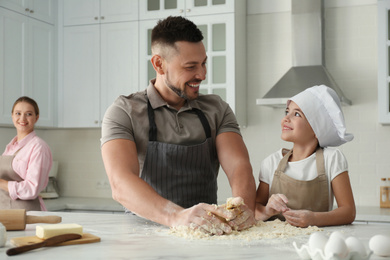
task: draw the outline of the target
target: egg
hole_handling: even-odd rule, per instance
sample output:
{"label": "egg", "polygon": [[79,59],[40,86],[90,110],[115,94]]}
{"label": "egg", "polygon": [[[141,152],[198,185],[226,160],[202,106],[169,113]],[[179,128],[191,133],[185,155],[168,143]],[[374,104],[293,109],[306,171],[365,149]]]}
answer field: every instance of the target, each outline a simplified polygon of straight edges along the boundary
{"label": "egg", "polygon": [[348,255],[348,249],[344,239],[339,236],[335,235],[334,236],[330,236],[326,244],[325,243],[324,252],[325,256],[328,258],[335,256],[343,259],[344,258]]}
{"label": "egg", "polygon": [[346,238],[345,242],[350,253],[351,252],[357,252],[360,256],[364,257],[367,255],[367,251],[364,245],[360,240],[355,237],[351,237],[353,236]]}
{"label": "egg", "polygon": [[323,233],[319,232],[314,232],[316,233],[312,233],[309,238],[308,245],[311,251],[314,252],[318,249],[322,251],[321,252],[323,251],[326,243],[327,243],[328,239]]}
{"label": "egg", "polygon": [[346,238],[344,234],[339,231],[335,231],[333,232],[332,232],[329,238],[329,239],[335,236],[339,237],[344,240],[346,240]]}
{"label": "egg", "polygon": [[373,252],[375,254],[379,256],[390,256],[390,236],[384,235],[379,234],[372,237],[369,242],[369,247]]}

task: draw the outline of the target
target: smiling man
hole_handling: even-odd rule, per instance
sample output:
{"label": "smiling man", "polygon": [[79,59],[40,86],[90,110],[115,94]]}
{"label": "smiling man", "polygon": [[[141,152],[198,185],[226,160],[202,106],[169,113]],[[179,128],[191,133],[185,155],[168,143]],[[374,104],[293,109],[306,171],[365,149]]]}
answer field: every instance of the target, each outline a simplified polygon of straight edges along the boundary
{"label": "smiling man", "polygon": [[[206,77],[206,67],[207,55],[202,41],[203,37],[201,31],[190,21],[182,17],[169,17],[157,23],[152,32],[152,55],[151,62],[156,72],[156,78],[151,80],[146,90],[126,96],[119,97],[108,109],[103,120],[101,140],[103,161],[112,187],[113,198],[122,204],[127,211],[167,226],[185,225],[201,229],[206,232],[219,235],[229,233],[234,229],[243,230],[254,224],[254,203],[256,188],[247,150],[240,133],[235,116],[228,104],[216,95],[203,95],[198,93],[201,83]],[[241,205],[241,211],[230,211],[222,207],[215,207],[217,200],[217,176],[221,164],[230,183],[233,196],[242,198],[246,204]]]}

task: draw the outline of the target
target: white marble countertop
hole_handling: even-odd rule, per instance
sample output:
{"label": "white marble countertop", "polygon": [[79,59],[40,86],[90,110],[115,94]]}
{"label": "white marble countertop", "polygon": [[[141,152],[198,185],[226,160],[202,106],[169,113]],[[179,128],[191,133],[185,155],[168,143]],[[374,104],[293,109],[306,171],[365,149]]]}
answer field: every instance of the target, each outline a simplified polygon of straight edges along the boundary
{"label": "white marble countertop", "polygon": [[124,212],[123,206],[114,200],[110,198],[92,198],[70,197],[61,197],[54,199],[44,199],[44,202],[48,211],[64,211],[68,210],[83,211],[97,211]]}
{"label": "white marble countertop", "polygon": [[[9,243],[12,237],[34,236],[36,224],[28,224],[24,231],[7,231],[8,240],[5,247],[0,248],[0,259],[54,259],[58,260],[67,259],[135,259],[139,260],[148,259],[200,259],[204,260],[211,259],[266,259],[270,260],[291,259],[300,259],[292,246],[292,242],[296,241],[300,244],[307,242],[308,235],[290,238],[264,239],[250,241],[238,240],[188,240],[184,238],[174,236],[168,233],[168,228],[132,215],[66,212],[33,212],[27,214],[32,215],[57,215],[62,217],[62,223],[76,223],[82,225],[85,233],[89,233],[101,237],[101,242],[88,244],[42,248],[11,257],[6,256],[6,250],[13,246]],[[374,234],[390,234],[390,225],[370,224],[354,224],[346,226],[328,227],[323,230],[329,234],[333,231],[338,230],[348,236],[352,235],[358,238],[367,246],[369,240]],[[370,259],[390,259],[372,255]]]}
{"label": "white marble countertop", "polygon": [[[96,211],[119,212],[124,212],[123,207],[117,202],[110,198],[89,198],[67,197],[62,197],[55,199],[44,199],[48,211],[65,211],[69,210],[80,211]],[[390,223],[390,208],[368,207],[359,207],[358,205],[357,209],[356,222],[386,222]]]}

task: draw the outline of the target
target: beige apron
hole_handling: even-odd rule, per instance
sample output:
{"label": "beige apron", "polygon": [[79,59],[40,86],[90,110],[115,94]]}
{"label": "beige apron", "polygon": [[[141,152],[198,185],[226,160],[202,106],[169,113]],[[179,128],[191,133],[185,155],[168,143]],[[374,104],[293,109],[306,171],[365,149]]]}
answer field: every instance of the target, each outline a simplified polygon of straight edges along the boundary
{"label": "beige apron", "polygon": [[[304,209],[316,212],[324,212],[329,210],[329,194],[327,177],[325,170],[323,152],[323,148],[318,148],[316,151],[316,164],[318,176],[314,179],[309,181],[305,181],[297,180],[285,174],[284,173],[288,160],[292,153],[292,150],[288,151],[286,155],[281,160],[275,172],[269,196],[280,193],[285,195],[288,199],[287,206],[292,209]],[[279,218],[284,219],[280,214]]]}
{"label": "beige apron", "polygon": [[[12,200],[9,195],[9,193],[1,189],[0,190],[0,209],[26,209],[27,212],[32,210],[37,211],[41,210],[40,202],[38,197],[33,200],[19,200],[21,199]],[[0,179],[3,179],[7,181],[15,181],[19,182],[23,180],[12,168],[12,162],[15,156],[16,155],[10,156],[0,156]]]}

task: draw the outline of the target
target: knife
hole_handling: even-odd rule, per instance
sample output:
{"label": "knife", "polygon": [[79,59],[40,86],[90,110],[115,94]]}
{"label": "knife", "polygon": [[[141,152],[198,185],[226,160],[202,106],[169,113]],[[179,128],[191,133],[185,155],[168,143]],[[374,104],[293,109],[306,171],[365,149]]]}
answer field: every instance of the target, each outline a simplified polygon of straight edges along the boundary
{"label": "knife", "polygon": [[63,235],[54,236],[45,240],[42,242],[12,248],[7,250],[6,253],[9,256],[15,255],[35,249],[43,247],[51,246],[64,242],[71,240],[80,239],[82,236],[79,234],[61,234]]}

